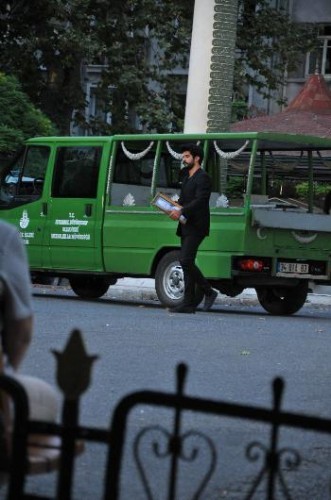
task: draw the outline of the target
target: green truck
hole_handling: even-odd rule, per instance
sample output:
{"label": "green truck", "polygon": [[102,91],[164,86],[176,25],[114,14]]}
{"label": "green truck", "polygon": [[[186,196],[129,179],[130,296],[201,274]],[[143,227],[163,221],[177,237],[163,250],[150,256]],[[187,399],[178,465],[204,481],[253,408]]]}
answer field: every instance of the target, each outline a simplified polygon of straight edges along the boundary
{"label": "green truck", "polygon": [[[331,216],[323,212],[323,199],[331,185],[331,139],[285,134],[249,132],[243,133],[117,135],[106,137],[44,137],[30,139],[11,164],[2,170],[0,180],[0,217],[17,226],[27,247],[31,272],[36,281],[54,277],[67,278],[74,292],[82,298],[99,298],[121,277],[154,277],[157,296],[164,306],[176,306],[183,300],[183,275],[178,260],[180,242],[175,233],[177,224],[151,203],[157,193],[162,193],[175,200],[179,197],[181,174],[181,146],[188,142],[199,142],[205,153],[203,166],[211,175],[213,182],[211,201],[211,234],[201,245],[198,255],[198,265],[216,290],[231,297],[239,294],[247,287],[256,289],[258,300],[265,310],[272,314],[293,314],[302,307],[312,284],[331,285]],[[202,299],[201,290],[196,290],[197,305]]]}

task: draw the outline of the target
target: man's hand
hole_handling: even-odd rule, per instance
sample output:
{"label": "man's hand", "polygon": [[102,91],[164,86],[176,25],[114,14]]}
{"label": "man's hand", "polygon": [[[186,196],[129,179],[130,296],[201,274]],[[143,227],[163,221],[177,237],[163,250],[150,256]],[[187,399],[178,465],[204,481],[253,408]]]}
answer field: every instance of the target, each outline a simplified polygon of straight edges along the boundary
{"label": "man's hand", "polygon": [[180,209],[178,210],[173,210],[169,212],[169,217],[173,220],[179,220],[179,219],[181,215],[181,211]]}

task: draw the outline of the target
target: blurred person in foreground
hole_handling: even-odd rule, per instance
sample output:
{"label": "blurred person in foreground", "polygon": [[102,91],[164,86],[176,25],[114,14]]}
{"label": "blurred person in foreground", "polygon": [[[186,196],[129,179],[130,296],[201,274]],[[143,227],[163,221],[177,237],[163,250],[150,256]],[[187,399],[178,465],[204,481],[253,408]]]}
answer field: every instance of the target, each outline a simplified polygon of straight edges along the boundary
{"label": "blurred person in foreground", "polygon": [[44,381],[35,377],[19,374],[18,370],[31,343],[33,332],[33,313],[30,276],[25,248],[19,233],[15,227],[5,222],[0,220],[0,324],[2,371],[6,374],[14,377],[22,384],[27,393],[29,404],[29,417],[34,420],[56,421],[58,404],[56,391]]}

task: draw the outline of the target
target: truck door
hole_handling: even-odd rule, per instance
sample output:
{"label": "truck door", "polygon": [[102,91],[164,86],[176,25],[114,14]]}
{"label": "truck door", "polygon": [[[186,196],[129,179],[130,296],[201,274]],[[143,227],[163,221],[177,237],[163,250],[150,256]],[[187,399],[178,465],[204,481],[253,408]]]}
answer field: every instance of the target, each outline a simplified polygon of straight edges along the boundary
{"label": "truck door", "polygon": [[5,220],[17,226],[24,242],[26,244],[28,253],[30,266],[35,267],[41,267],[43,264],[42,259],[44,239],[45,235],[44,228],[46,221],[46,183],[44,183],[48,163],[50,155],[50,147],[43,145],[31,145],[25,149],[9,167],[2,174],[0,184],[0,217]]}
{"label": "truck door", "polygon": [[98,212],[97,193],[99,172],[102,152],[102,146],[86,146],[73,145],[69,146],[58,146],[55,159],[51,192],[48,209],[47,228],[49,263],[50,268],[59,269],[100,270],[102,266],[100,246],[101,238],[101,216]]}

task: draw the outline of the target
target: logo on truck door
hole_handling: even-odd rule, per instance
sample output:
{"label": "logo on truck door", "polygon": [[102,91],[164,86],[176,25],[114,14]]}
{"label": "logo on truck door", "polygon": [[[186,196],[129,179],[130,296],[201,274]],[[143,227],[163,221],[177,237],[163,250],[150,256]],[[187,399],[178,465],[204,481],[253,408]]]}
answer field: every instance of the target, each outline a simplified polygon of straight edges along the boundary
{"label": "logo on truck door", "polygon": [[[27,210],[23,210],[22,215],[22,216],[19,221],[19,224],[20,228],[24,230],[27,229],[30,223],[30,218],[29,218]],[[29,232],[21,231],[21,236],[25,244],[27,245],[29,244],[29,240],[33,239],[35,237],[35,233],[33,232]]]}
{"label": "logo on truck door", "polygon": [[22,229],[26,229],[28,227],[30,220],[28,216],[27,210],[23,210],[22,216],[20,220],[19,224]]}
{"label": "logo on truck door", "polygon": [[85,227],[87,230],[88,223],[88,219],[78,219],[75,217],[75,213],[71,212],[68,215],[68,219],[55,219],[55,226],[60,226],[60,232],[55,233],[51,233],[51,239],[72,240],[90,240],[91,236],[89,233],[84,231]]}

